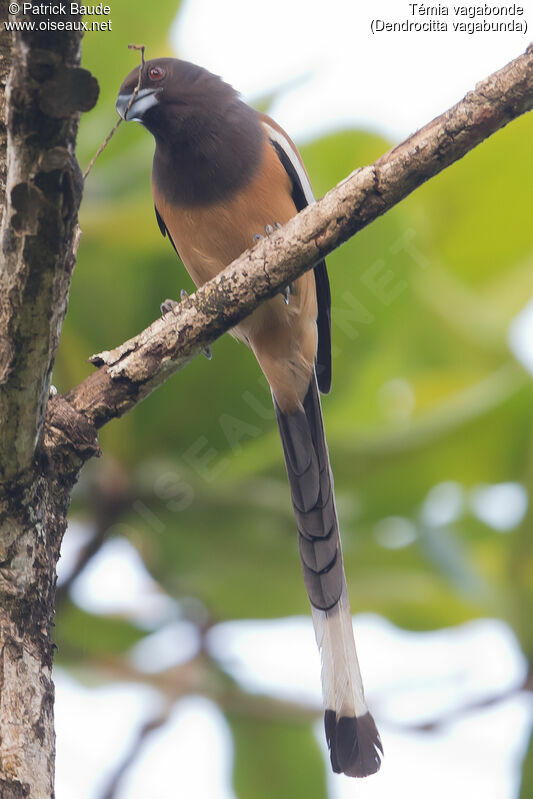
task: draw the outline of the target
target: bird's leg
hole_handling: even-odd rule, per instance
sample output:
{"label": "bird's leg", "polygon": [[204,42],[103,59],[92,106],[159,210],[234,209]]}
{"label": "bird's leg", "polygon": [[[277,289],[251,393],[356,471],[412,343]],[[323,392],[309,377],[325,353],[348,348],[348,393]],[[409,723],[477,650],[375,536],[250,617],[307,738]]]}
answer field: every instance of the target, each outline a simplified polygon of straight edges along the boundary
{"label": "bird's leg", "polygon": [[[174,312],[175,308],[180,304],[178,301],[171,299],[167,298],[160,306],[160,310],[163,317],[170,313]],[[210,346],[207,346],[203,351],[203,353],[208,360],[212,360],[212,351]],[[181,289],[180,296],[182,301],[188,297],[188,293],[185,289]]]}
{"label": "bird's leg", "polygon": [[[296,294],[295,290],[294,283],[291,283],[283,289],[281,293],[284,298],[286,304],[289,305],[289,299],[291,294]],[[280,222],[275,222],[273,226],[269,224],[265,225],[265,233],[267,237],[271,235],[276,229],[280,229],[282,226]],[[258,242],[264,238],[264,236],[260,234],[254,234],[253,239],[254,243]]]}

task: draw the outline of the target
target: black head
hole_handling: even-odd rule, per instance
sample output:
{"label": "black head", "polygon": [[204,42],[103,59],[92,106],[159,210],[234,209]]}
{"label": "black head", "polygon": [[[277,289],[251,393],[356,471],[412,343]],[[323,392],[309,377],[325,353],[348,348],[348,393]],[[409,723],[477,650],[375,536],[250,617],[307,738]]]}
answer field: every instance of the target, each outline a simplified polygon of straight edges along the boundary
{"label": "black head", "polygon": [[146,61],[143,68],[139,90],[128,111],[127,106],[138,83],[140,66],[135,68],[125,79],[120,88],[116,106],[118,112],[124,119],[139,121],[153,133],[163,135],[168,131],[170,122],[175,137],[177,129],[192,119],[197,123],[207,117],[223,113],[226,108],[237,101],[237,93],[217,76],[192,63],[172,58],[162,58]]}
{"label": "black head", "polygon": [[185,61],[169,58],[148,60],[142,69],[139,91],[128,108],[139,79],[139,66],[124,79],[116,105],[118,113],[125,119],[139,121],[153,134],[156,144],[152,174],[154,183],[163,194],[174,202],[192,205],[205,204],[226,196],[250,179],[260,161],[264,137],[258,113],[243,102],[233,88],[205,69]]}

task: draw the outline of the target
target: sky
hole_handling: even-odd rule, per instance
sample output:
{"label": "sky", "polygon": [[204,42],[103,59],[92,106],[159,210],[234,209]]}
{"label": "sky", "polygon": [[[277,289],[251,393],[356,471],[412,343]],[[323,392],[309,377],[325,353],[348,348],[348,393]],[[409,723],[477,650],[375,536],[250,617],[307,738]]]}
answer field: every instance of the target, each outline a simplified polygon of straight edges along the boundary
{"label": "sky", "polygon": [[[459,100],[478,81],[524,51],[529,39],[521,33],[370,33],[371,19],[426,22],[428,18],[410,12],[413,6],[398,0],[357,2],[353,0],[269,0],[268,5],[248,0],[186,0],[170,34],[177,54],[219,74],[252,101],[277,94],[269,113],[299,142],[348,125],[367,128],[398,141]],[[443,799],[482,796],[486,799],[515,799],[518,769],[533,708],[524,698],[513,697],[429,734],[409,732],[401,726],[426,719],[496,692],[508,690],[524,677],[525,663],[511,631],[498,620],[483,620],[454,629],[427,633],[405,633],[378,616],[355,617],[358,648],[368,699],[378,701],[375,717],[380,718],[386,755],[380,774],[363,782],[329,775],[329,786],[332,799],[383,799],[387,797],[422,799]],[[107,685],[89,688],[57,668],[57,799],[99,799],[118,759],[126,752],[138,727],[160,708],[161,697],[146,685]],[[116,799],[171,799],[177,795],[193,799],[236,799],[231,784],[232,739],[221,712],[204,698],[189,697],[174,707],[166,726],[152,734],[142,754],[121,785]],[[124,541],[109,542],[74,586],[74,601],[94,612],[123,612],[148,630],[164,627],[130,652],[132,663],[143,672],[167,667],[199,646],[193,627],[179,618],[179,606],[156,587],[133,548]],[[304,700],[319,704],[319,660],[309,617],[259,623],[246,621],[214,627],[209,640],[210,649],[246,687],[281,697],[300,695]],[[510,330],[510,343],[519,358],[533,371],[530,348],[523,344],[533,328],[533,306],[525,309]],[[513,484],[497,487],[479,487],[479,491],[502,490],[518,520],[525,510],[523,491]],[[68,574],[69,558],[86,534],[74,524],[69,531],[60,568]],[[494,501],[493,527],[504,534],[510,519],[496,517],[501,501]],[[479,507],[490,513],[490,494],[478,497]],[[533,22],[532,0],[523,4],[528,22]],[[211,753],[209,769],[199,756],[208,748]],[[321,725],[316,727],[317,739],[325,749]],[[475,507],[476,497],[460,498]],[[447,486],[447,509],[453,487]],[[450,26],[455,17],[442,17]]]}

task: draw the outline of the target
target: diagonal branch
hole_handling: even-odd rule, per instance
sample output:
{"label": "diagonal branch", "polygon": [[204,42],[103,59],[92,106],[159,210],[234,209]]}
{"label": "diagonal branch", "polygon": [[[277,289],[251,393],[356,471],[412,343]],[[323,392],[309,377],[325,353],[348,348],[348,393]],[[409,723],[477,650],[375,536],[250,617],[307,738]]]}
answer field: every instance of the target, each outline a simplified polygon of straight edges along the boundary
{"label": "diagonal branch", "polygon": [[101,353],[90,360],[101,368],[62,397],[55,398],[49,405],[44,448],[52,458],[58,447],[67,447],[78,418],[97,428],[128,411],[172,374],[182,368],[209,344],[251,312],[263,301],[271,297],[360,230],[398,203],[416,188],[467,153],[486,138],[533,107],[533,44],[524,54],[478,84],[465,98],[369,166],[356,170],[316,203],[305,209],[280,230],[245,252],[216,277],[183,302],[175,312],[157,320],[140,334],[113,350]]}

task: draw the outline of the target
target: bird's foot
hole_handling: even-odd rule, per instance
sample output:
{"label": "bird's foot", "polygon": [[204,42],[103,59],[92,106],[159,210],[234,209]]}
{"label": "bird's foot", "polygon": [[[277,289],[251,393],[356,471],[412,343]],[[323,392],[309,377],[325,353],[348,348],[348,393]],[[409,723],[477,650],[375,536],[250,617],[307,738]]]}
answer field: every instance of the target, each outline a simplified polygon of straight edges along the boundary
{"label": "bird's foot", "polygon": [[292,295],[296,294],[294,283],[290,283],[289,285],[285,287],[281,293],[284,298],[285,303],[288,305],[290,300],[290,295]]}
{"label": "bird's foot", "polygon": [[[175,309],[180,303],[175,300],[167,298],[160,306],[161,313],[162,317],[166,316],[168,313],[172,313]],[[212,360],[212,351],[210,346],[207,346],[203,351],[203,353],[208,360]],[[180,296],[182,301],[188,297],[188,293],[185,289],[181,289]]]}
{"label": "bird's foot", "polygon": [[[289,303],[289,299],[291,294],[295,294],[294,284],[290,283],[281,293],[284,298],[285,303],[288,305]],[[265,233],[267,237],[271,235],[274,231],[282,227],[281,223],[275,222],[273,226],[269,224],[265,225]],[[265,238],[262,234],[254,234],[253,239],[254,243],[255,243]]]}
{"label": "bird's foot", "polygon": [[[281,223],[275,221],[274,225],[267,224],[264,228],[267,237],[271,235],[274,231],[282,227]],[[263,239],[265,236],[261,234],[255,234],[253,237],[254,244],[255,243]]]}
{"label": "bird's foot", "polygon": [[161,303],[160,308],[161,316],[163,317],[170,313],[174,311],[174,310],[180,303],[175,300],[167,298],[164,302]]}

